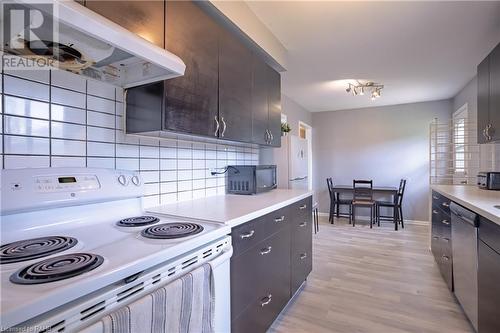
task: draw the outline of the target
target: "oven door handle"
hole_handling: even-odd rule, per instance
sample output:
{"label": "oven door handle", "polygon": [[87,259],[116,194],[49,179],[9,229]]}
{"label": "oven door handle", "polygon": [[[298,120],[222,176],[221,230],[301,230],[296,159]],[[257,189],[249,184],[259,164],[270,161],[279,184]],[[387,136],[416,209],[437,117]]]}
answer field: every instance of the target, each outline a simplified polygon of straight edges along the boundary
{"label": "oven door handle", "polygon": [[226,261],[230,259],[233,253],[233,249],[232,246],[227,249],[226,249],[217,257],[213,260],[209,262],[209,263],[213,269],[215,268]]}

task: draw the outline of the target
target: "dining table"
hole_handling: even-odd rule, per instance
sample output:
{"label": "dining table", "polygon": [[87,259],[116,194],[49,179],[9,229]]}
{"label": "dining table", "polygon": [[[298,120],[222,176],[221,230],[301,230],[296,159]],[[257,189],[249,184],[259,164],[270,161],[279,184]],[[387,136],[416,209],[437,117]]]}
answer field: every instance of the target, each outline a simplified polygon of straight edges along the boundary
{"label": "dining table", "polygon": [[[398,191],[398,187],[382,186],[374,186],[372,190],[374,194],[393,195],[392,196],[396,195]],[[353,185],[334,185],[333,187],[333,191],[340,194],[350,194],[354,192],[354,190]]]}
{"label": "dining table", "polygon": [[[385,186],[374,186],[372,189],[374,195],[376,195],[391,196],[391,200],[395,200],[394,199],[398,192],[398,188],[397,187]],[[353,194],[354,190],[354,188],[352,184],[350,185],[334,185],[332,189],[334,193],[338,193],[338,195],[345,194]],[[339,214],[339,208],[337,205],[337,218]],[[396,222],[395,229],[395,230],[399,230]]]}

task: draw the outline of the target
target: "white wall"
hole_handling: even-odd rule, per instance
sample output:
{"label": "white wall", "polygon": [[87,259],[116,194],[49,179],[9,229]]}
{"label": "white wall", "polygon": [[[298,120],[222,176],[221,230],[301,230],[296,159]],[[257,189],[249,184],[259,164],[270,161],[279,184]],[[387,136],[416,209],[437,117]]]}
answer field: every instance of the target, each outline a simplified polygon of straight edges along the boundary
{"label": "white wall", "polygon": [[437,101],[328,112],[313,113],[312,122],[314,129],[313,145],[314,149],[314,188],[319,200],[321,212],[328,212],[329,206],[328,192],[326,184],[326,177],[332,177],[337,184],[352,184],[352,179],[373,179],[375,186],[398,186],[401,178],[408,179],[403,207],[405,219],[420,220],[428,220],[429,168],[429,125],[435,117],[442,121],[448,121],[451,115],[452,105],[451,100]]}

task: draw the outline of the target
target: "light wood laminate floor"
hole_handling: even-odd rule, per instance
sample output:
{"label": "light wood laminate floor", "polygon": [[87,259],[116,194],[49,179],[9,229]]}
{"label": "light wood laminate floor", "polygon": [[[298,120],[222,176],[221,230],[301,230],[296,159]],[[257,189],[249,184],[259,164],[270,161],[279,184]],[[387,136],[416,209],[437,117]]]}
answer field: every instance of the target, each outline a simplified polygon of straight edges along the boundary
{"label": "light wood laminate floor", "polygon": [[320,217],[320,232],[313,236],[313,269],[303,289],[288,306],[272,326],[270,332],[280,333],[303,332],[311,333],[328,332],[342,332],[351,333],[360,332],[387,333],[391,332],[468,333],[473,332],[460,307],[456,302],[443,281],[429,249],[429,227],[420,225],[406,225],[404,230],[394,231],[390,222],[371,229],[362,221],[353,228],[343,218],[334,225],[327,223],[327,218]]}

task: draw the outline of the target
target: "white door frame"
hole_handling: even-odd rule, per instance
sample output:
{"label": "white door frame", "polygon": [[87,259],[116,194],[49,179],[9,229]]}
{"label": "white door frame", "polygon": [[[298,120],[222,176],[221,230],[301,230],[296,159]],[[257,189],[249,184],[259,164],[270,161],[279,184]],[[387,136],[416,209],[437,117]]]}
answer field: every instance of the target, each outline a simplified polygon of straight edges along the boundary
{"label": "white door frame", "polygon": [[300,132],[300,127],[304,127],[306,130],[306,138],[308,142],[308,190],[312,190],[313,179],[312,178],[313,161],[312,156],[313,156],[312,147],[312,126],[302,121],[299,121],[298,126],[299,124],[299,130]]}

